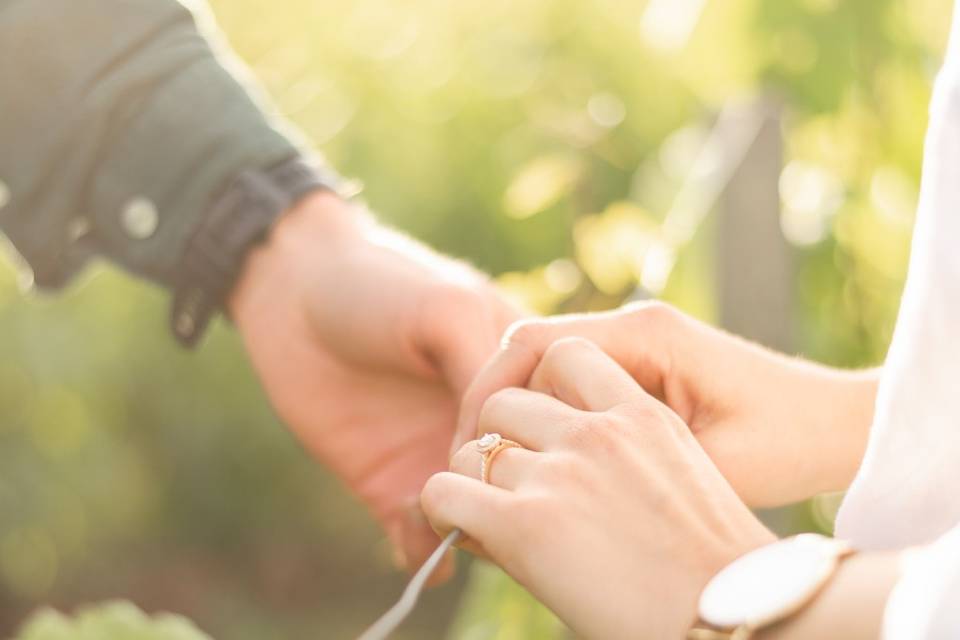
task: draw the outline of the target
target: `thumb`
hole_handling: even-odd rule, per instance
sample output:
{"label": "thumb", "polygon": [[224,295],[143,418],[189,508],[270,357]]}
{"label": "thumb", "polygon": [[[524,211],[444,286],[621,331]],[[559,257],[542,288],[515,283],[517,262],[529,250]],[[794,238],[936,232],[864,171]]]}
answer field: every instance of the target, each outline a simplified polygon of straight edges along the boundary
{"label": "thumb", "polygon": [[451,455],[469,441],[479,437],[478,422],[482,407],[488,398],[496,392],[507,387],[525,387],[539,360],[539,355],[534,350],[513,348],[504,346],[491,357],[477,374],[462,397],[458,419],[451,450]]}
{"label": "thumb", "polygon": [[437,340],[428,351],[430,358],[438,368],[449,386],[458,398],[462,397],[474,379],[497,348],[500,332],[488,324],[472,324],[472,326],[461,326],[437,336]]}
{"label": "thumb", "polygon": [[430,318],[421,329],[419,344],[421,351],[441,375],[458,398],[464,394],[484,365],[495,352],[506,329],[521,316],[520,312],[509,305],[493,292],[487,294],[473,292],[464,296],[451,296],[441,305],[436,305]]}

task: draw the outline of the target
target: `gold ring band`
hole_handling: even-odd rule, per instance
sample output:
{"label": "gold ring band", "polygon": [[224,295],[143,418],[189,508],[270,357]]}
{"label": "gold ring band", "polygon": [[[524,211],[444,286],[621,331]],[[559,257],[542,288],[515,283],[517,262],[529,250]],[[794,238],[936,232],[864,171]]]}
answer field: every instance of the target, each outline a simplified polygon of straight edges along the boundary
{"label": "gold ring band", "polygon": [[524,448],[520,444],[514,441],[502,438],[498,433],[487,433],[477,441],[477,449],[482,454],[481,469],[481,481],[487,485],[489,482],[489,472],[494,458],[503,450],[509,448]]}

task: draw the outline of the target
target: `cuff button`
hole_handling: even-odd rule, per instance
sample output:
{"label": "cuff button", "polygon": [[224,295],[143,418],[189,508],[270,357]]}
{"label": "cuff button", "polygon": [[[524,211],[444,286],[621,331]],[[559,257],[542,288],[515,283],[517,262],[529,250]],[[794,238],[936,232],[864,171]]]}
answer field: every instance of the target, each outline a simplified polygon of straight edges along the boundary
{"label": "cuff button", "polygon": [[144,240],[154,235],[159,225],[159,215],[155,204],[149,199],[142,197],[138,197],[129,201],[122,211],[121,220],[122,226],[127,235],[133,239]]}

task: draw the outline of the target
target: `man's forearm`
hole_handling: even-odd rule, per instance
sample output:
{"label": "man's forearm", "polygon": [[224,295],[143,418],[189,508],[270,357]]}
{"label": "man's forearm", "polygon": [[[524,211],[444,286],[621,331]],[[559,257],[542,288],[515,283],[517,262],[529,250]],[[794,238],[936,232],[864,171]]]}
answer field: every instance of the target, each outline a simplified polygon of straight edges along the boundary
{"label": "man's forearm", "polygon": [[0,177],[9,196],[0,208],[0,227],[27,261],[39,286],[60,287],[92,257],[104,257],[177,292],[172,327],[182,342],[191,344],[237,274],[234,267],[283,209],[309,189],[334,184],[334,179],[299,161],[304,148],[246,80],[202,15],[196,16],[177,0],[51,0],[44,2],[15,1],[0,3],[0,91],[5,90],[4,117],[0,124]]}

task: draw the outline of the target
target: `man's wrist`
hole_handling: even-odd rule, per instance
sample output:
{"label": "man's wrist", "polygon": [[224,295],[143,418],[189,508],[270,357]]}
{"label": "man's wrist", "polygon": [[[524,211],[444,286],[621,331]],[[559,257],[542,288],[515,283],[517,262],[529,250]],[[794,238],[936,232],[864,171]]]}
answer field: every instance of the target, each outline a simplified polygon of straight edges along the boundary
{"label": "man's wrist", "polygon": [[299,157],[291,157],[273,166],[241,172],[215,201],[198,225],[185,250],[172,283],[174,291],[171,316],[171,328],[178,341],[185,346],[193,346],[203,334],[211,318],[220,311],[243,268],[251,250],[268,237],[278,218],[295,203],[308,194],[320,190],[332,192],[338,188],[338,178],[327,175],[315,165]]}
{"label": "man's wrist", "polygon": [[269,234],[262,243],[252,248],[244,265],[245,269],[255,262],[257,257],[274,254],[296,244],[309,244],[317,251],[335,251],[355,243],[363,238],[363,229],[367,223],[364,215],[359,208],[334,192],[320,189],[310,192],[295,202],[278,217]]}
{"label": "man's wrist", "polygon": [[226,306],[232,317],[238,320],[255,306],[263,290],[280,287],[292,289],[299,283],[292,281],[300,277],[300,261],[319,252],[327,253],[344,251],[362,241],[364,222],[354,206],[336,194],[325,190],[317,190],[306,195],[280,215],[264,242],[252,248],[247,255],[242,269],[226,300]]}

